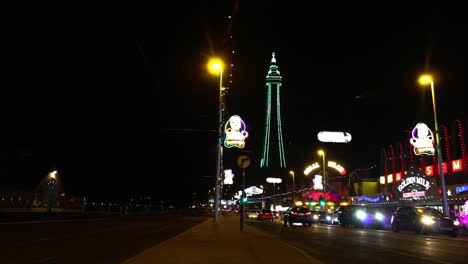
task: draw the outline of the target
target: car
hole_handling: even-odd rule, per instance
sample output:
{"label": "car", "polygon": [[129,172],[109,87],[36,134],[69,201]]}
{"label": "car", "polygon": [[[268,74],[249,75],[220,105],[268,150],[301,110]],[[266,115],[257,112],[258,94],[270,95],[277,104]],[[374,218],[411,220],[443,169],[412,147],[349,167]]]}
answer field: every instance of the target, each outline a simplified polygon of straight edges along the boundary
{"label": "car", "polygon": [[[311,212],[312,218],[313,223],[327,223],[327,217],[326,215],[324,211],[313,211]],[[329,216],[328,216],[329,219],[331,217]]]}
{"label": "car", "polygon": [[257,218],[259,220],[268,220],[273,221],[274,219],[274,215],[271,210],[268,209],[264,209],[262,210],[258,213]]}
{"label": "car", "polygon": [[354,225],[354,227],[364,228],[365,227],[371,227],[377,229],[383,229],[385,217],[383,213],[379,211],[379,207],[368,207],[364,205],[355,204],[341,207],[337,211],[337,219],[339,223],[343,228],[349,225]]}
{"label": "car", "polygon": [[336,210],[330,215],[329,220],[327,217],[328,223],[329,223],[333,225],[335,225],[339,224],[338,217],[338,210]]}
{"label": "car", "polygon": [[246,212],[246,214],[247,218],[252,219],[256,219],[259,213],[259,211],[257,210],[250,210]]}
{"label": "car", "polygon": [[285,227],[288,223],[291,227],[294,223],[301,223],[304,225],[309,225],[309,227],[312,223],[312,214],[309,208],[301,206],[294,206],[289,208],[284,212],[283,216],[283,220]]}
{"label": "car", "polygon": [[392,230],[395,232],[399,232],[401,230],[407,230],[414,231],[418,234],[439,233],[448,235],[455,238],[458,234],[458,227],[454,224],[457,220],[446,216],[436,209],[424,206],[404,206],[395,210],[392,216],[391,221]]}

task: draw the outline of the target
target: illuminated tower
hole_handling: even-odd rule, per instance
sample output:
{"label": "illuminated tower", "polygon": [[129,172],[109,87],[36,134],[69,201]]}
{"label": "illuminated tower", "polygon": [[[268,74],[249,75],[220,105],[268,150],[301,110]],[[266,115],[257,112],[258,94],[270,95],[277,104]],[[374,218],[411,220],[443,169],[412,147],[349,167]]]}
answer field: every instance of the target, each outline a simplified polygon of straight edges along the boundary
{"label": "illuminated tower", "polygon": [[266,122],[265,127],[264,142],[261,161],[260,162],[260,168],[286,168],[286,164],[282,133],[280,98],[280,89],[282,85],[282,78],[276,64],[275,54],[273,51],[271,62],[268,73],[266,77],[267,98],[266,107]]}

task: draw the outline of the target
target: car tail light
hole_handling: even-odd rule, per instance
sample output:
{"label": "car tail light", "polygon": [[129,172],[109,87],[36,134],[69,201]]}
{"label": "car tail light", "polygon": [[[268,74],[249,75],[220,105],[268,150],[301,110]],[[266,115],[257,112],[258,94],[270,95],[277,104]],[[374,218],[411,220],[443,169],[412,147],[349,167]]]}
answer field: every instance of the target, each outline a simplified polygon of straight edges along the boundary
{"label": "car tail light", "polygon": [[296,215],[297,213],[298,212],[291,211],[292,216],[293,215]]}
{"label": "car tail light", "polygon": [[311,212],[306,212],[306,215],[311,215]]}

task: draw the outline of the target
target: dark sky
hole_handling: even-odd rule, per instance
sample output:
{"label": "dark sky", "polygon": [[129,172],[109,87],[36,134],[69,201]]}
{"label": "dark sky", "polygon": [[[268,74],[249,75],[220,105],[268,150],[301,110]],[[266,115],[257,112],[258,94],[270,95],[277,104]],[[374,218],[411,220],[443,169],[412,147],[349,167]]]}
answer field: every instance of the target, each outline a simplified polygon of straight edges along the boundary
{"label": "dark sky", "polygon": [[[151,195],[156,199],[189,201],[194,193],[205,193],[213,185],[215,168],[218,78],[208,74],[205,65],[210,56],[222,56],[234,64],[227,102],[228,113],[241,115],[250,129],[246,149],[258,154],[261,147],[264,123],[266,91],[264,87],[272,52],[276,52],[279,69],[283,78],[282,94],[283,126],[288,167],[301,172],[309,162],[319,160],[315,152],[320,147],[326,147],[328,157],[344,165],[349,170],[378,163],[380,147],[405,138],[417,122],[434,123],[430,92],[417,85],[417,77],[427,69],[437,73],[436,91],[439,124],[459,118],[466,118],[468,28],[457,7],[411,10],[400,7],[367,9],[357,6],[304,6],[254,1],[197,1],[173,6],[46,6],[12,7],[4,36],[6,47],[3,51],[7,67],[1,99],[3,129],[1,138],[0,163],[4,187],[34,188],[51,169],[58,169],[66,192],[106,199],[121,199],[133,195]],[[315,136],[322,130],[345,131],[352,133],[353,141],[348,144],[320,144]],[[265,180],[251,175],[248,182],[259,185]],[[236,153],[227,151],[227,158]]]}

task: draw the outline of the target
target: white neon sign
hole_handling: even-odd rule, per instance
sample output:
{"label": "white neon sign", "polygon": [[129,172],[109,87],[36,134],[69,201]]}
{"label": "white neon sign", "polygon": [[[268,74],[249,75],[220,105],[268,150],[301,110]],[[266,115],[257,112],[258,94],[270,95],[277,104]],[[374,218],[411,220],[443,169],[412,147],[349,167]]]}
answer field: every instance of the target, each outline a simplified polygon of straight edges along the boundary
{"label": "white neon sign", "polygon": [[340,165],[335,162],[331,161],[328,162],[328,167],[331,167],[335,169],[342,175],[346,174],[346,170]]}
{"label": "white neon sign", "polygon": [[312,171],[320,167],[321,166],[317,163],[319,162],[316,162],[306,168],[304,171],[304,174],[307,175]]}
{"label": "white neon sign", "polygon": [[421,155],[423,154],[432,156],[434,153],[433,139],[434,139],[432,131],[430,130],[426,124],[422,123],[418,123],[412,131],[412,139],[411,137],[410,142],[414,147],[414,151],[416,155]]}
{"label": "white neon sign", "polygon": [[346,143],[350,142],[352,138],[350,133],[346,132],[338,132],[326,131],[322,131],[318,133],[317,137],[319,141],[323,142],[342,143]]}
{"label": "white neon sign", "polygon": [[269,183],[281,183],[282,181],[282,179],[280,178],[272,178],[270,177],[265,180]]}
{"label": "white neon sign", "polygon": [[230,118],[226,123],[225,128],[225,132],[226,136],[224,144],[227,148],[235,147],[240,148],[244,148],[245,144],[245,140],[248,136],[248,132],[246,130],[246,126],[244,122],[239,116],[235,115],[230,117]]}
{"label": "white neon sign", "polygon": [[323,190],[323,183],[322,185],[323,179],[322,181],[323,177],[322,175],[315,175],[313,181],[313,188],[316,190]]}
{"label": "white neon sign", "polygon": [[231,169],[227,169],[229,170],[224,170],[224,179],[223,184],[228,185],[233,184],[233,180],[234,174],[233,174]]}
{"label": "white neon sign", "polygon": [[401,192],[407,186],[411,184],[417,184],[423,186],[427,191],[431,186],[431,182],[430,182],[424,178],[415,176],[411,176],[413,177],[408,177],[402,181],[400,185],[396,188]]}

